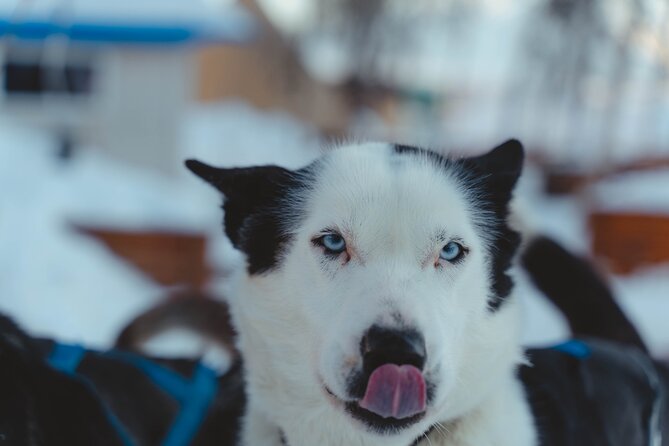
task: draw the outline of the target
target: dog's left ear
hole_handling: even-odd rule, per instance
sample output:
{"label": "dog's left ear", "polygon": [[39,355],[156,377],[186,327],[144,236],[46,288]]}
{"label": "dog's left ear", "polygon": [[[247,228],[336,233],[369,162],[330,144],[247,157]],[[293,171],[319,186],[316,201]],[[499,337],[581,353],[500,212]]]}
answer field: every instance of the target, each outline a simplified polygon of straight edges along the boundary
{"label": "dog's left ear", "polygon": [[524,149],[521,143],[517,140],[511,139],[496,147],[484,155],[464,159],[463,162],[466,168],[473,170],[478,178],[482,178],[487,185],[490,193],[497,198],[506,201],[510,200],[514,188],[519,178],[522,171],[524,159]]}

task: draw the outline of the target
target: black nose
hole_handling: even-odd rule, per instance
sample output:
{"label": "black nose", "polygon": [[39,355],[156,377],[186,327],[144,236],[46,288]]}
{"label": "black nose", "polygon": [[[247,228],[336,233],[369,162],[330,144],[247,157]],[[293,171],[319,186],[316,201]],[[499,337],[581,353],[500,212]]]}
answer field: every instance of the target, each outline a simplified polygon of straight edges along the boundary
{"label": "black nose", "polygon": [[361,352],[363,359],[363,369],[366,374],[370,374],[378,367],[385,364],[408,365],[412,365],[422,370],[426,360],[426,355],[424,338],[418,331],[411,329],[394,329],[386,328],[374,325],[364,335],[361,342]]}

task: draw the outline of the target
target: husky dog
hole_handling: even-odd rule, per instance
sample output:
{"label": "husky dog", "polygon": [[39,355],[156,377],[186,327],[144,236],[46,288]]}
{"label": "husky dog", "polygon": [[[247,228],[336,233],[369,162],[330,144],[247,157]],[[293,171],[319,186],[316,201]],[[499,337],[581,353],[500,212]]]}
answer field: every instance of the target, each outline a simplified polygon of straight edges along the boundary
{"label": "husky dog", "polygon": [[225,233],[246,258],[246,271],[230,304],[240,350],[245,362],[248,401],[240,441],[245,446],[276,445],[369,445],[406,446],[412,444],[525,446],[536,444],[531,412],[515,370],[524,359],[519,340],[518,304],[514,298],[508,270],[521,237],[507,225],[508,205],[523,164],[523,147],[513,139],[482,156],[456,159],[412,147],[377,143],[349,145],[330,152],[307,167],[294,171],[275,166],[221,169],[193,160],[186,161],[189,168],[224,194]]}
{"label": "husky dog", "polygon": [[229,302],[244,366],[247,399],[239,440],[242,446],[384,445],[499,446],[604,446],[669,445],[669,436],[661,434],[669,424],[665,391],[669,378],[666,369],[649,358],[642,341],[592,267],[545,238],[530,243],[522,262],[539,288],[564,311],[576,334],[599,338],[591,341],[573,341],[553,348],[524,351],[519,342],[519,308],[509,271],[521,238],[507,223],[510,201],[523,164],[523,147],[512,139],[479,157],[451,158],[417,148],[379,143],[350,145],[332,151],[305,168],[294,171],[274,166],[222,169],[189,159],[186,166],[224,194],[224,228],[233,245],[246,256],[246,268]]}
{"label": "husky dog", "polygon": [[173,301],[134,320],[118,341],[129,349],[156,333],[172,326],[195,328],[227,347],[235,332],[242,360],[232,350],[233,367],[220,378],[193,361],[161,361],[122,351],[96,352],[29,336],[0,314],[0,445],[133,445],[240,444],[244,446],[384,445],[397,446],[669,446],[669,368],[650,358],[644,342],[591,265],[541,236],[527,243],[521,262],[538,288],[565,314],[576,339],[551,348],[523,350],[520,346],[518,308],[509,271],[521,237],[507,225],[508,205],[523,162],[523,148],[517,141],[510,141],[481,156],[455,159],[411,147],[382,144],[351,145],[331,152],[303,169],[292,171],[273,166],[223,170],[189,160],[188,167],[224,193],[225,229],[234,246],[245,254],[247,263],[236,293],[228,297],[234,329],[228,325],[228,309],[202,299]]}

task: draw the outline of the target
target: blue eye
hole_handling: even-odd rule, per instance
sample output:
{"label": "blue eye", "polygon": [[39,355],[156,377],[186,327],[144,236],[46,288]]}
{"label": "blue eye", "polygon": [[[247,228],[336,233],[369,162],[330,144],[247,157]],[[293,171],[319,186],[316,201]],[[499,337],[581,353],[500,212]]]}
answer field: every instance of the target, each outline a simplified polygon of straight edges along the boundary
{"label": "blue eye", "polygon": [[451,262],[455,262],[462,258],[465,252],[464,248],[459,243],[451,241],[445,245],[442,249],[440,253],[440,258],[447,261]]}
{"label": "blue eye", "polygon": [[334,253],[338,254],[345,251],[346,247],[346,243],[344,239],[341,235],[332,233],[333,234],[326,234],[320,238],[320,244],[324,247],[326,251],[330,253]]}

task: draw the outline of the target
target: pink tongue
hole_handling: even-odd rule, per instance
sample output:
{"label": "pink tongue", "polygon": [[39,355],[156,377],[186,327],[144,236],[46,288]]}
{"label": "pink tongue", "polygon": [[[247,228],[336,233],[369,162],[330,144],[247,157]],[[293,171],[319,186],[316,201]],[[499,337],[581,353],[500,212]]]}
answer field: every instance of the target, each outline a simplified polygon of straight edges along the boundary
{"label": "pink tongue", "polygon": [[399,419],[407,418],[425,411],[426,391],[425,382],[421,371],[410,365],[385,364],[374,370],[369,379],[364,397],[360,402],[359,406],[384,418],[393,417]]}

